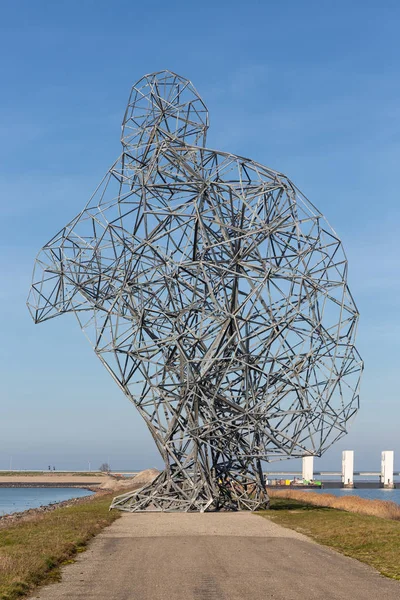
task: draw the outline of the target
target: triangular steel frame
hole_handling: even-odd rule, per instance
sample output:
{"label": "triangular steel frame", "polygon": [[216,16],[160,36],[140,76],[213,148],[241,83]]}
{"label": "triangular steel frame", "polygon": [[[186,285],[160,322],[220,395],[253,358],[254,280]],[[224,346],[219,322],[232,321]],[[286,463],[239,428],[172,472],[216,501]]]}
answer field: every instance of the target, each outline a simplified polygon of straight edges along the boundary
{"label": "triangular steel frame", "polygon": [[168,70],[146,75],[132,89],[122,126],[122,152],[83,211],[44,246],[36,261],[28,306],[36,323],[73,311],[101,361],[144,419],[164,460],[165,469],[152,484],[114,499],[112,507],[130,511],[153,510],[254,510],[268,506],[262,461],[319,454],[346,433],[348,421],[358,410],[360,377],[363,365],[354,344],[359,313],[347,285],[347,261],[339,238],[320,213],[284,175],[248,159],[207,148],[208,110],[190,81]]}

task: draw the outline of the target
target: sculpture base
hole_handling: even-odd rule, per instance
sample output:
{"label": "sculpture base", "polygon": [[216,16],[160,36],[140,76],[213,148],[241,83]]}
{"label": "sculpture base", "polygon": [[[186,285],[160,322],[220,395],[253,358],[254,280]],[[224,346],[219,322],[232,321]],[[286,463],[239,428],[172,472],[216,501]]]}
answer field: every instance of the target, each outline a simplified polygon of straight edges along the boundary
{"label": "sculpture base", "polygon": [[110,508],[130,512],[183,512],[230,511],[247,510],[251,511],[269,509],[269,498],[265,489],[258,486],[256,482],[249,482],[248,477],[245,484],[228,477],[224,481],[220,480],[212,485],[197,479],[174,477],[164,471],[151,483],[146,485],[139,489],[115,497],[112,502]]}

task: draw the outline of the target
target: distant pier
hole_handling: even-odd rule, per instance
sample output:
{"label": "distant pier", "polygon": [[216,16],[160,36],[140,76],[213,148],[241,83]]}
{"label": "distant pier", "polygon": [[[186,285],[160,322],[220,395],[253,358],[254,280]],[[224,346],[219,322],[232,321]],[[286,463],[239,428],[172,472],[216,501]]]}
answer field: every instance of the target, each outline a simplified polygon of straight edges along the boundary
{"label": "distant pier", "polygon": [[[381,488],[391,489],[396,488],[400,488],[400,482],[395,482],[393,477],[400,477],[400,471],[394,472],[394,451],[382,451],[381,458],[381,471],[375,471],[370,470],[364,471],[354,471],[354,451],[350,450],[345,450],[342,454],[342,466],[341,471],[314,471],[314,456],[310,455],[304,456],[302,460],[302,471],[269,471],[265,473],[268,487],[286,487],[290,486],[299,487],[316,487],[315,482],[320,479],[323,488],[355,488],[357,489],[368,488],[372,489]],[[375,481],[368,479],[361,479],[364,477],[369,478],[376,478]],[[294,480],[287,479],[289,476],[293,476]],[[355,476],[361,478],[355,481]],[[328,479],[337,477],[338,479]]]}

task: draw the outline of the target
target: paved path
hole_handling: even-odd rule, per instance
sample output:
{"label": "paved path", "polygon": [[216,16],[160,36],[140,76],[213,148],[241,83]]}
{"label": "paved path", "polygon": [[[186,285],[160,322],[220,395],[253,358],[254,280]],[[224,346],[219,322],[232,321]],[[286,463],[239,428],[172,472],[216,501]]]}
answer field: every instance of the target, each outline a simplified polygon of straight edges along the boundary
{"label": "paved path", "polygon": [[166,513],[126,514],[99,535],[75,563],[64,568],[62,582],[41,588],[33,597],[43,600],[302,600],[400,600],[400,582],[386,579],[367,566],[318,545],[302,535],[277,525],[259,516],[247,513],[170,514]]}

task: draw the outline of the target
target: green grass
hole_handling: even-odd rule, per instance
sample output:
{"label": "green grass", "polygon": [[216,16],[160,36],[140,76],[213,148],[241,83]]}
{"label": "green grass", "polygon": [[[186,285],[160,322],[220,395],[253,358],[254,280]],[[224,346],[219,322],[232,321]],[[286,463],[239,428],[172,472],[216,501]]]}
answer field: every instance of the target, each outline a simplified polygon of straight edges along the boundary
{"label": "green grass", "polygon": [[60,566],[64,563],[72,560],[76,553],[83,550],[90,539],[121,515],[118,511],[108,511],[113,494],[107,494],[76,505],[57,509],[51,512],[39,513],[32,518],[0,529],[0,600],[15,600],[28,593],[39,584],[59,580],[60,576]]}
{"label": "green grass", "polygon": [[318,507],[299,502],[292,499],[271,498],[271,511],[265,511],[258,513],[263,517],[270,519],[278,524],[295,530],[306,535],[320,543],[326,545],[347,556],[354,558],[371,566],[387,577],[400,580],[400,522],[373,516],[362,515],[324,507]]}

